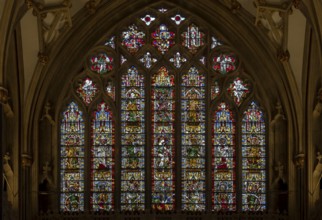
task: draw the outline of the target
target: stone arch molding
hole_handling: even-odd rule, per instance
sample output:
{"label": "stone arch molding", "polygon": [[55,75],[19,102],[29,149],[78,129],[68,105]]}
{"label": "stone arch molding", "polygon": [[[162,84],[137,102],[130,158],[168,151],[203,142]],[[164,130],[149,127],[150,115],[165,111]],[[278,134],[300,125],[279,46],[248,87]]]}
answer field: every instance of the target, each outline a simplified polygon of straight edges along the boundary
{"label": "stone arch molding", "polygon": [[[59,107],[64,101],[70,84],[75,75],[79,73],[84,63],[87,54],[110,30],[126,21],[128,15],[142,10],[146,7],[155,4],[160,4],[177,6],[188,13],[194,14],[197,18],[213,27],[213,31],[225,40],[236,51],[259,89],[257,93],[262,99],[262,103],[268,114],[268,120],[271,121],[275,113],[275,103],[279,100],[284,108],[285,115],[288,119],[288,125],[289,131],[293,137],[299,137],[298,119],[296,109],[301,105],[294,100],[296,85],[292,85],[288,80],[281,63],[277,58],[275,48],[264,33],[255,28],[249,15],[240,8],[235,14],[218,1],[214,2],[206,0],[201,2],[191,1],[164,1],[140,0],[131,2],[123,0],[105,2],[96,12],[95,15],[89,15],[84,8],[73,18],[73,27],[66,33],[62,34],[58,40],[46,51],[50,61],[45,65],[38,63],[29,93],[27,94],[26,107],[27,115],[26,138],[28,151],[35,152],[41,147],[37,140],[38,136],[39,120],[42,116],[45,103],[49,102],[53,103],[53,117],[56,122],[59,117]],[[299,140],[295,138],[287,146],[289,156],[299,152]],[[37,165],[39,155],[35,155],[33,166],[34,173],[40,173]],[[289,177],[296,171],[289,166]]]}

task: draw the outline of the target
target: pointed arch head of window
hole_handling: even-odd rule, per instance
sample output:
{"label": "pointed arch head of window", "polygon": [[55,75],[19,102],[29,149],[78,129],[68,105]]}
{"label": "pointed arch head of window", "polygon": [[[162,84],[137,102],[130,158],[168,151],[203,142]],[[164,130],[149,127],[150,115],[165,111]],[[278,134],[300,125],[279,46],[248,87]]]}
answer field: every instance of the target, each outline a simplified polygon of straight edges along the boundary
{"label": "pointed arch head of window", "polygon": [[245,111],[243,115],[242,122],[242,211],[262,211],[266,210],[266,180],[267,182],[266,171],[266,127],[264,113],[255,101],[252,101],[248,107]]}
{"label": "pointed arch head of window", "polygon": [[60,160],[61,164],[60,169],[61,190],[60,197],[60,210],[64,212],[73,212],[84,211],[84,131],[84,125],[83,112],[79,110],[78,106],[75,102],[71,102],[67,107],[67,108],[62,114],[62,118],[60,128]]}

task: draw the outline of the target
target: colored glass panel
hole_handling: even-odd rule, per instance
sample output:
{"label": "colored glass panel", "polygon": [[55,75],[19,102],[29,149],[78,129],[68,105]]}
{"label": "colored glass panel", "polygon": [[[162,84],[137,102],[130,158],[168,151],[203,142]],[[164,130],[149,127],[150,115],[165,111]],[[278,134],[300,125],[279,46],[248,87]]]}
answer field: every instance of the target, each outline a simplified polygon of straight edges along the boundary
{"label": "colored glass panel", "polygon": [[112,37],[108,39],[105,43],[105,45],[110,47],[114,49],[115,49],[115,36],[112,36]]}
{"label": "colored glass panel", "polygon": [[212,86],[211,84],[211,100],[214,100],[220,93],[220,89],[219,85],[217,81],[216,80]]}
{"label": "colored glass panel", "polygon": [[112,111],[108,108],[107,104],[103,102],[98,105],[97,110],[93,112],[92,127],[92,135],[91,158],[91,207],[93,211],[110,211],[114,209],[114,198],[113,194],[114,188],[114,144],[114,129]]}
{"label": "colored glass panel", "polygon": [[188,25],[187,31],[183,33],[182,34],[183,41],[182,45],[189,49],[190,52],[192,53],[196,53],[199,47],[203,46],[204,44],[204,33],[200,32],[198,27],[196,25],[192,24],[189,27]]}
{"label": "colored glass panel", "polygon": [[107,83],[106,90],[107,95],[113,99],[114,101],[115,99],[115,86],[113,82],[112,81],[108,81]]}
{"label": "colored glass panel", "polygon": [[213,68],[216,72],[217,71],[222,74],[226,74],[232,72],[236,70],[238,63],[237,57],[233,54],[221,54],[219,55],[214,57],[213,60]]}
{"label": "colored glass panel", "polygon": [[183,22],[185,19],[185,17],[183,17],[179,14],[174,15],[176,16],[171,17],[171,20],[175,22],[177,24],[175,25],[180,25],[182,21]]}
{"label": "colored glass panel", "polygon": [[127,60],[122,54],[120,58],[121,64],[121,65],[127,61]]}
{"label": "colored glass panel", "polygon": [[262,211],[266,210],[266,139],[266,129],[264,117],[263,113],[255,102],[251,102],[250,106],[248,108],[244,113],[242,123],[242,211]]}
{"label": "colored glass panel", "polygon": [[144,23],[145,21],[145,23],[148,27],[151,23],[152,22],[155,20],[155,17],[152,16],[148,14],[141,18],[141,19]]}
{"label": "colored glass panel", "polygon": [[161,24],[159,28],[154,32],[152,34],[153,42],[152,40],[152,45],[155,47],[163,54],[168,51],[170,47],[172,47],[175,43],[174,38],[176,33],[168,31],[168,27],[164,24]]}
{"label": "colored glass panel", "polygon": [[223,44],[214,37],[212,37],[212,40],[211,49],[217,48],[215,47],[219,46]]}
{"label": "colored glass panel", "polygon": [[213,210],[218,211],[236,211],[236,172],[235,168],[236,160],[235,127],[235,121],[233,115],[231,111],[225,103],[220,103],[217,110],[214,115],[213,124],[213,134],[212,141],[213,145],[212,154],[212,165],[213,171],[212,176],[213,186],[213,199],[212,197],[213,205]]}
{"label": "colored glass panel", "polygon": [[189,211],[200,211],[205,210],[205,134],[205,76],[199,73],[196,67],[191,67],[187,74],[182,76],[181,101],[181,130],[182,166],[182,209]]}
{"label": "colored glass panel", "polygon": [[157,62],[157,59],[156,58],[152,58],[151,54],[152,53],[148,52],[140,59],[140,62],[144,64],[145,67],[149,69],[149,67],[150,69],[152,65]]}
{"label": "colored glass panel", "polygon": [[86,105],[89,105],[92,101],[96,94],[98,90],[97,87],[90,78],[87,78],[83,80],[81,84],[80,82],[78,89],[77,88],[76,92],[82,99]]}
{"label": "colored glass panel", "polygon": [[121,167],[121,210],[135,211],[136,210],[144,210],[145,206],[145,149],[145,119],[144,80],[143,76],[139,75],[138,71],[133,65],[129,70],[127,74],[122,76],[121,100],[121,122],[122,132],[121,141],[122,145],[121,154],[122,158]]}
{"label": "colored glass panel", "polygon": [[243,82],[243,80],[238,77],[230,84],[230,85],[228,89],[227,90],[230,95],[231,96],[232,96],[234,100],[237,105],[240,105],[242,101],[246,98],[249,93],[248,85]]}
{"label": "colored glass panel", "polygon": [[182,58],[180,52],[177,52],[174,56],[174,57],[169,59],[170,62],[174,64],[173,65],[177,68],[180,68],[183,63],[187,61],[187,59],[183,57]]}
{"label": "colored glass panel", "polygon": [[60,210],[64,212],[73,212],[84,211],[84,128],[83,113],[78,109],[78,105],[74,102],[71,102],[68,106],[66,111],[64,111],[62,115],[62,119],[60,127],[60,165],[60,182],[61,186],[60,203]]}
{"label": "colored glass panel", "polygon": [[129,27],[128,31],[126,31],[122,32],[122,40],[121,44],[126,47],[129,52],[133,54],[137,52],[145,43],[144,39],[145,35],[145,33],[141,31],[138,31],[138,30],[137,26],[133,24],[134,25],[129,26]]}
{"label": "colored glass panel", "polygon": [[169,210],[174,210],[174,205],[175,199],[174,195],[175,191],[174,174],[174,157],[175,149],[174,122],[175,118],[174,83],[174,76],[169,74],[167,69],[165,67],[161,67],[157,73],[152,78],[151,108],[152,110],[152,145],[153,143],[152,152],[152,208],[156,210],[160,210],[164,211]]}
{"label": "colored glass panel", "polygon": [[91,70],[100,74],[102,74],[111,71],[113,68],[113,58],[105,53],[101,53],[96,56],[92,56],[90,60],[91,64],[90,69],[91,67]]}

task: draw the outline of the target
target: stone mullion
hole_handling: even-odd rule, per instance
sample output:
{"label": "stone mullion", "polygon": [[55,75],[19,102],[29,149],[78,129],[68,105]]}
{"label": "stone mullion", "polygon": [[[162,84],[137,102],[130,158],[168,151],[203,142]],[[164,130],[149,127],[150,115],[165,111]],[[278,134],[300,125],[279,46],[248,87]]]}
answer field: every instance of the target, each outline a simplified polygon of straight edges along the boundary
{"label": "stone mullion", "polygon": [[[121,155],[121,148],[122,150],[121,139],[122,136],[121,131],[121,111],[116,111],[121,109],[121,82],[122,72],[120,72],[120,65],[119,67],[120,62],[116,62],[116,66],[115,66],[117,77],[114,77],[115,81],[114,80],[115,90],[115,102],[116,112],[114,112],[114,125],[115,131],[114,129],[115,144],[114,153],[115,163],[114,178],[115,176],[114,183],[114,208],[117,214],[121,209],[121,164],[122,160]],[[119,43],[119,38],[116,38],[116,43],[115,41],[117,58],[118,61],[120,57],[119,57],[121,53],[119,52],[120,48],[118,47]]]}
{"label": "stone mullion", "polygon": [[175,151],[175,187],[176,191],[175,196],[175,210],[180,211],[182,210],[182,158],[182,154],[181,127],[181,91],[181,78],[182,72],[177,71],[175,75],[175,123]]}
{"label": "stone mullion", "polygon": [[144,75],[145,89],[145,140],[146,138],[145,145],[145,167],[146,165],[145,172],[145,190],[146,188],[145,195],[145,210],[148,212],[153,208],[151,207],[152,203],[152,169],[154,169],[150,166],[154,164],[151,163],[152,155],[151,157],[152,151],[152,144],[153,144],[151,140],[152,135],[151,128],[152,123],[151,122],[152,118],[151,103],[151,77],[152,73],[148,74],[150,73],[146,70]]}
{"label": "stone mullion", "polygon": [[[206,154],[205,159],[206,165],[205,163],[206,177],[206,211],[211,213],[212,209],[212,198],[213,194],[212,189],[213,188],[212,184],[213,180],[212,165],[212,151],[213,147],[212,140],[213,135],[212,131],[213,121],[213,114],[211,95],[211,89],[212,81],[211,72],[212,71],[207,71],[207,74],[205,74],[206,78],[205,88],[206,94],[206,98],[205,96],[206,101],[205,105],[206,111],[206,128],[205,132],[206,136],[206,147],[205,152]],[[211,51],[210,53],[211,37],[210,32],[208,32],[208,36],[206,56],[206,69],[210,70],[211,68],[210,62],[208,62]]]}

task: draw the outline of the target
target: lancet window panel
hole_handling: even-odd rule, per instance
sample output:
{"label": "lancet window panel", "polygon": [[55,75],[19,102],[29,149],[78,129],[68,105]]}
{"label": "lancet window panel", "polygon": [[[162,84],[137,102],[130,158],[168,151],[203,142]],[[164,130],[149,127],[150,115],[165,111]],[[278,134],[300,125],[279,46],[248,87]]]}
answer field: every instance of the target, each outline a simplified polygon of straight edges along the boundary
{"label": "lancet window panel", "polygon": [[200,212],[207,211],[216,212],[267,211],[267,145],[266,138],[267,134],[265,112],[256,98],[256,85],[246,73],[242,60],[222,38],[218,38],[218,32],[205,22],[180,9],[162,6],[151,8],[124,22],[107,33],[91,51],[84,62],[84,72],[76,76],[71,99],[67,107],[61,109],[60,133],[60,210],[64,212],[80,212],[86,210],[97,212],[134,212],[148,210],[155,212],[168,212],[177,211]]}

